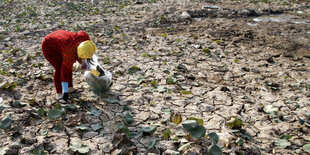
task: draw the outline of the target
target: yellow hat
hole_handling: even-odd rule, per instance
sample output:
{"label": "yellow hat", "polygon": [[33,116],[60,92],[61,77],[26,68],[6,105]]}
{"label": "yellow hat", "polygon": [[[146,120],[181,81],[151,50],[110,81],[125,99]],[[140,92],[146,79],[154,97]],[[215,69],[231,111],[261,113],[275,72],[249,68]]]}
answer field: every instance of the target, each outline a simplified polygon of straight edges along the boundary
{"label": "yellow hat", "polygon": [[93,55],[97,49],[96,45],[92,42],[92,41],[89,40],[85,41],[79,44],[77,49],[77,53],[79,58],[92,58]]}

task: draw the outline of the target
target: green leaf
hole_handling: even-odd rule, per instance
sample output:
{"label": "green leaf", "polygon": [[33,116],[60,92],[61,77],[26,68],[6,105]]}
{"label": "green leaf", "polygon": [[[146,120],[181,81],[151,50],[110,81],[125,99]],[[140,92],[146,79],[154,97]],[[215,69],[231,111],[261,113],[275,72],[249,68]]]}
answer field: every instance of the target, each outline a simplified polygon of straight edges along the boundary
{"label": "green leaf", "polygon": [[230,128],[234,129],[239,128],[241,127],[243,123],[238,117],[234,116],[233,116],[229,118],[227,122],[226,120],[226,125]]}
{"label": "green leaf", "polygon": [[186,149],[189,148],[192,143],[193,142],[189,142],[183,145],[179,148],[178,149],[179,152],[181,152]]}
{"label": "green leaf", "polygon": [[168,77],[166,80],[166,84],[171,85],[176,84],[177,83],[177,79],[172,76]]}
{"label": "green leaf", "polygon": [[44,117],[45,112],[43,108],[39,108],[37,112],[38,115],[42,117],[43,115]]}
{"label": "green leaf", "polygon": [[140,68],[136,66],[133,66],[128,69],[128,74],[132,75],[133,74],[137,72],[137,71],[141,71],[141,69]]}
{"label": "green leaf", "polygon": [[70,144],[70,149],[74,152],[78,152],[84,154],[82,153],[87,153],[91,150],[90,149],[87,145],[77,143],[75,144]]}
{"label": "green leaf", "polygon": [[144,133],[151,135],[156,131],[157,127],[158,126],[153,126],[151,127],[142,127],[143,134]]}
{"label": "green leaf", "polygon": [[204,54],[205,53],[209,54],[211,52],[210,49],[206,48],[204,48],[201,50]]}
{"label": "green leaf", "polygon": [[67,108],[70,110],[75,110],[77,107],[73,104],[67,104]]}
{"label": "green leaf", "polygon": [[59,119],[62,115],[62,111],[58,109],[50,109],[52,110],[48,110],[47,113],[47,117],[50,119]]}
{"label": "green leaf", "polygon": [[156,139],[152,139],[148,145],[148,150],[152,149],[156,144],[157,143]]}
{"label": "green leaf", "polygon": [[92,130],[96,131],[102,129],[102,127],[101,123],[97,123],[99,124],[95,124],[91,125]]}
{"label": "green leaf", "polygon": [[151,80],[151,84],[153,87],[157,85],[158,81],[157,80],[153,80],[152,82]]}
{"label": "green leaf", "polygon": [[165,129],[163,133],[163,136],[167,141],[170,137],[171,133],[172,133],[170,129]]}
{"label": "green leaf", "polygon": [[202,126],[198,124],[195,120],[187,120],[183,122],[182,125],[185,129],[188,133],[189,132],[190,135],[195,138],[199,138],[205,136],[206,129]]}
{"label": "green leaf", "polygon": [[126,125],[122,122],[117,125],[118,131],[119,131],[126,134],[130,137],[131,136],[131,132]]}
{"label": "green leaf", "polygon": [[212,132],[208,134],[209,138],[213,140],[212,141],[215,143],[213,144],[217,144],[219,140],[219,136],[214,132]]}
{"label": "green leaf", "polygon": [[183,122],[182,125],[187,131],[191,130],[197,127],[198,125],[198,123],[194,120],[187,120]]}
{"label": "green leaf", "polygon": [[292,136],[285,134],[283,135],[282,136],[281,134],[280,139],[284,139],[289,140],[291,137],[292,139]]}
{"label": "green leaf", "polygon": [[11,127],[12,122],[13,124],[13,119],[12,121],[11,117],[7,117],[3,119],[2,119],[0,127],[2,129],[10,129]]}
{"label": "green leaf", "polygon": [[130,110],[130,107],[128,105],[124,105],[123,107],[123,111],[125,111]]}
{"label": "green leaf", "polygon": [[167,34],[166,33],[162,33],[161,36],[165,38],[167,37]]}
{"label": "green leaf", "polygon": [[187,118],[187,120],[195,120],[199,125],[203,126],[204,125],[204,121],[201,119],[192,117],[188,117],[190,118]]}
{"label": "green leaf", "polygon": [[236,141],[236,142],[239,146],[243,146],[244,142],[242,138],[238,138]]}
{"label": "green leaf", "polygon": [[99,116],[101,113],[102,112],[98,109],[94,107],[91,107],[90,109],[90,113],[95,116]]}
{"label": "green leaf", "polygon": [[302,147],[304,151],[310,154],[310,144],[306,144]]}
{"label": "green leaf", "polygon": [[222,149],[218,146],[215,144],[211,145],[208,149],[208,155],[222,155]]}
{"label": "green leaf", "polygon": [[148,57],[148,54],[146,53],[142,53],[142,57]]}
{"label": "green leaf", "polygon": [[179,112],[172,112],[170,115],[170,122],[174,123],[175,124],[180,124],[182,121],[181,113]]}
{"label": "green leaf", "polygon": [[184,95],[188,95],[191,94],[191,91],[185,90],[181,90],[180,93]]}
{"label": "green leaf", "polygon": [[280,140],[275,140],[275,142],[274,143],[277,148],[280,148],[285,149],[286,147],[291,145],[291,144],[288,140],[284,139],[278,139]]}
{"label": "green leaf", "polygon": [[127,124],[131,124],[133,121],[133,117],[129,112],[125,112],[124,117],[124,119]]}
{"label": "green leaf", "polygon": [[200,138],[205,136],[206,130],[203,126],[199,125],[197,127],[188,131],[191,136],[195,138]]}
{"label": "green leaf", "polygon": [[62,128],[62,124],[60,123],[58,123],[54,126],[53,131],[53,132],[57,132],[56,133],[60,131]]}
{"label": "green leaf", "polygon": [[138,138],[143,136],[143,132],[142,129],[138,132],[132,132],[130,136],[130,137],[134,138]]}

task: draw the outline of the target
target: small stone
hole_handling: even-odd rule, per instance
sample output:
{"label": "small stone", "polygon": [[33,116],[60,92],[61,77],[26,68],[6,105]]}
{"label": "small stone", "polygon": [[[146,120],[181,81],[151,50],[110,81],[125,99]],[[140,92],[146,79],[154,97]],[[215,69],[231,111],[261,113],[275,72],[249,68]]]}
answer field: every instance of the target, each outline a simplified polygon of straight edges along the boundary
{"label": "small stone", "polygon": [[191,15],[186,11],[184,11],[183,13],[182,11],[181,17],[184,19],[191,19]]}

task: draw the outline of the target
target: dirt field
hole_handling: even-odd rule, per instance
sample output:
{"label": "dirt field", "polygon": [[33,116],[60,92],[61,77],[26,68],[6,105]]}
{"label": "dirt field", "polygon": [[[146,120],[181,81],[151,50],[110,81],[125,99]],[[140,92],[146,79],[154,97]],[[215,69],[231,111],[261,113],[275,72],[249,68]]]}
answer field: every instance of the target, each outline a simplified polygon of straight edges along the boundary
{"label": "dirt field", "polygon": [[[0,0],[0,72],[0,113],[0,154],[77,154],[81,153],[92,154],[162,154],[166,155],[189,154],[281,154],[310,154],[310,71],[310,0],[292,1],[243,0],[239,1],[191,0],[141,0],[137,1],[115,0],[102,1],[98,0],[87,1],[17,0]],[[103,66],[113,74],[113,85],[109,96],[97,97],[89,88],[81,72],[74,72],[74,85],[78,92],[70,95],[70,104],[59,104],[55,99],[55,91],[53,83],[53,68],[45,59],[41,52],[41,43],[45,35],[57,29],[63,29],[76,32],[82,30],[87,32],[98,48],[97,54]],[[189,132],[184,128],[184,122],[188,119],[194,119],[205,133],[199,138],[194,138],[202,130]],[[219,135],[219,140],[214,139],[213,135]]]}

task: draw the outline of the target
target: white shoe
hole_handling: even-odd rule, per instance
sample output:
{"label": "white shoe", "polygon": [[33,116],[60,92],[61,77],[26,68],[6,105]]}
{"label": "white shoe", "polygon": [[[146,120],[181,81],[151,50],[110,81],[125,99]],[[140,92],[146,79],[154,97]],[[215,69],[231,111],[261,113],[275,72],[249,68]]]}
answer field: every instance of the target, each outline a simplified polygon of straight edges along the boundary
{"label": "white shoe", "polygon": [[56,93],[56,99],[58,100],[62,99],[63,95],[62,93]]}
{"label": "white shoe", "polygon": [[66,103],[68,102],[62,99],[57,100],[61,103]]}

